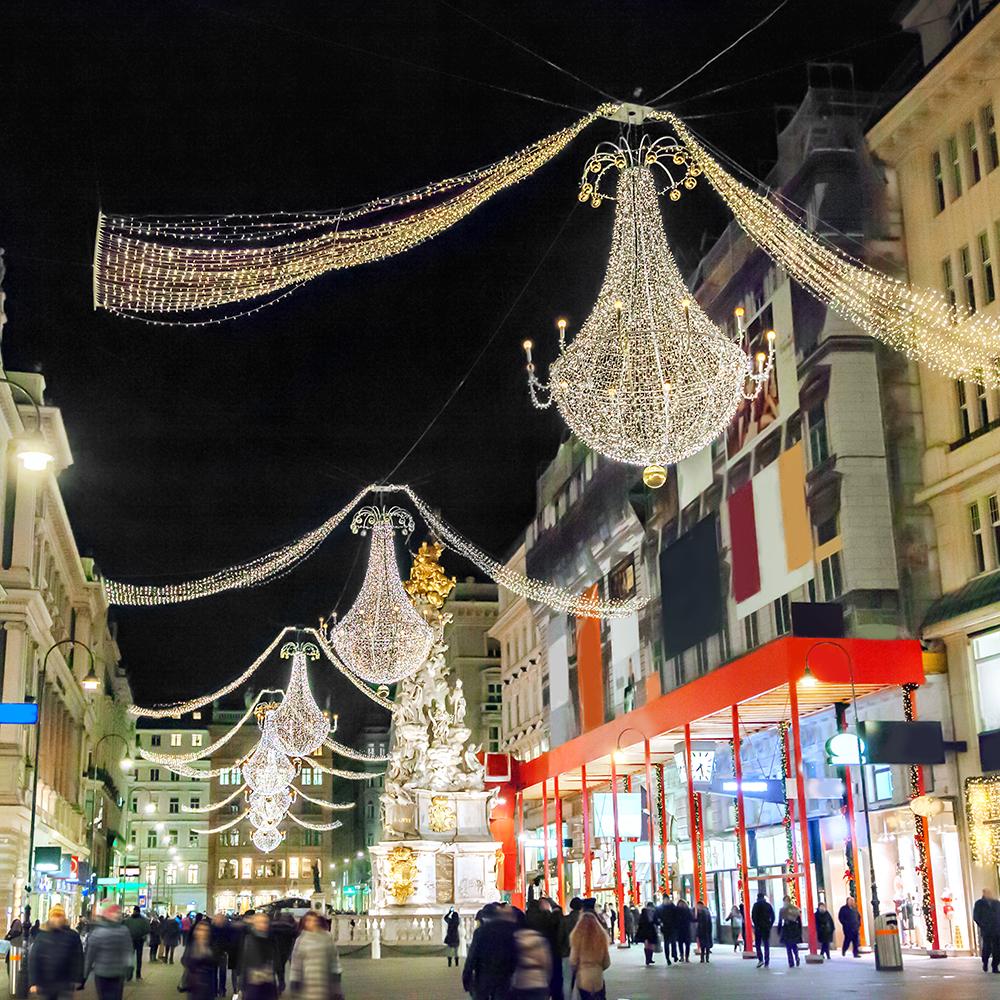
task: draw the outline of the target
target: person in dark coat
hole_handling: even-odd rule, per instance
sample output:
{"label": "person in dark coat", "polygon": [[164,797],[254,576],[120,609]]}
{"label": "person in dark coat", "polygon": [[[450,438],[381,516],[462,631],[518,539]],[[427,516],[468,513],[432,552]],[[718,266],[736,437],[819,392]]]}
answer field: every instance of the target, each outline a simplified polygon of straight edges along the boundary
{"label": "person in dark coat", "polygon": [[290,914],[281,912],[271,924],[271,935],[277,948],[275,969],[278,980],[278,993],[283,993],[285,989],[285,971],[295,943],[296,935],[296,930],[293,918]]}
{"label": "person in dark coat", "polygon": [[662,902],[656,909],[656,918],[663,940],[664,953],[668,966],[677,961],[678,957],[676,932],[677,914],[676,905],[670,895],[665,895]]}
{"label": "person in dark coat", "polygon": [[815,914],[815,922],[818,942],[821,956],[830,959],[830,949],[835,931],[834,921],[824,902],[820,902]]}
{"label": "person in dark coat", "polygon": [[444,917],[445,929],[444,942],[449,968],[454,961],[455,968],[459,966],[458,957],[460,916],[452,905]]}
{"label": "person in dark coat", "polygon": [[185,971],[185,987],[192,1000],[215,1000],[217,993],[217,961],[213,951],[210,925],[205,921],[201,921],[194,925],[182,955],[181,961]]}
{"label": "person in dark coat", "polygon": [[1000,903],[990,888],[984,888],[981,896],[974,905],[973,918],[979,930],[981,942],[981,957],[983,970],[985,973],[990,965],[994,974],[1000,972]]}
{"label": "person in dark coat", "polygon": [[770,953],[770,941],[771,931],[775,922],[775,914],[773,908],[767,899],[764,890],[760,890],[756,901],[751,910],[751,918],[758,961],[757,967],[769,967]]}
{"label": "person in dark coat", "polygon": [[854,897],[848,897],[845,903],[838,912],[838,919],[841,925],[844,938],[842,948],[842,955],[846,955],[849,946],[855,958],[859,958],[860,936],[860,915]]}
{"label": "person in dark coat", "polygon": [[243,1000],[277,1000],[277,967],[279,959],[277,944],[270,935],[270,918],[265,912],[253,914],[249,928],[244,938],[239,961],[238,983]]}
{"label": "person in dark coat", "polygon": [[517,961],[517,951],[515,938],[516,922],[512,908],[505,904],[491,903],[482,908],[482,923],[475,931],[471,940],[462,975],[463,989],[477,1000],[506,1000]]}
{"label": "person in dark coat", "polygon": [[160,929],[160,937],[164,955],[164,963],[174,964],[174,952],[180,940],[181,930],[179,921],[173,917],[168,917],[161,922]]}
{"label": "person in dark coat", "polygon": [[156,956],[160,945],[160,919],[155,915],[150,919],[149,942],[149,962],[154,964],[157,960]]}
{"label": "person in dark coat", "polygon": [[220,911],[213,916],[210,929],[210,942],[214,960],[216,965],[216,991],[218,996],[222,997],[226,996],[227,974],[227,966],[229,962],[230,941],[233,931],[224,913]]}
{"label": "person in dark coat", "polygon": [[713,941],[713,920],[711,912],[706,904],[699,902],[695,908],[695,919],[697,939],[700,952],[700,961],[708,964]]}
{"label": "person in dark coat", "polygon": [[639,910],[634,905],[629,905],[624,908],[624,927],[626,936],[626,940],[629,945],[635,943],[636,930],[639,917]]}
{"label": "person in dark coat", "polygon": [[28,974],[31,992],[48,1000],[55,1000],[73,993],[83,978],[83,950],[79,935],[68,927],[64,909],[56,903],[49,911],[47,924],[33,943],[28,956]]}
{"label": "person in dark coat", "polygon": [[798,946],[802,941],[802,922],[800,909],[792,903],[789,896],[785,896],[778,917],[778,933],[780,942],[785,945],[788,960],[789,968],[794,968],[800,965]]}
{"label": "person in dark coat", "polygon": [[549,897],[540,897],[533,906],[529,906],[525,916],[525,924],[528,928],[537,932],[546,940],[551,953],[550,974],[550,989],[553,996],[563,997],[562,956],[562,930],[563,914]]}
{"label": "person in dark coat", "polygon": [[636,942],[642,944],[645,952],[645,962],[646,966],[654,964],[654,956],[660,941],[656,920],[656,913],[652,903],[648,903],[640,913],[634,936]]}
{"label": "person in dark coat", "polygon": [[689,962],[692,937],[692,912],[685,897],[681,897],[676,904],[675,915],[675,934],[678,947],[678,962]]}
{"label": "person in dark coat", "polygon": [[139,906],[135,906],[130,916],[124,920],[123,924],[129,932],[131,936],[135,953],[134,975],[136,980],[142,980],[142,958],[145,947],[145,942],[150,930],[150,922],[142,915]]}

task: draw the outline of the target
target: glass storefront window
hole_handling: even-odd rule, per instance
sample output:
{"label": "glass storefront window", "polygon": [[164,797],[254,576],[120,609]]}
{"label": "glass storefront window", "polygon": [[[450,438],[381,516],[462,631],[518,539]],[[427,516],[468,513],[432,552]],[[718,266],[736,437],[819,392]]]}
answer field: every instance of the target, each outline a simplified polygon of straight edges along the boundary
{"label": "glass storefront window", "polygon": [[1000,628],[972,639],[972,651],[975,664],[978,690],[980,723],[982,731],[987,731],[1000,729]]}

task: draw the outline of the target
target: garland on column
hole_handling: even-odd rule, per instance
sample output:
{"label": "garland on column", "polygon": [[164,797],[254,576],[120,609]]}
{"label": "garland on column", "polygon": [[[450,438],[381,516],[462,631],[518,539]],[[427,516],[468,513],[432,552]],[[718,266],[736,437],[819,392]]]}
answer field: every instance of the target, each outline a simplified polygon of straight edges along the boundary
{"label": "garland on column", "polygon": [[857,889],[856,874],[854,870],[854,852],[855,848],[850,831],[850,825],[846,823],[847,815],[847,808],[846,805],[842,807],[841,811],[845,818],[845,823],[848,827],[848,831],[845,848],[846,864],[844,875],[844,880],[847,884],[848,891],[848,895],[857,900]]}
{"label": "garland on column", "polygon": [[[795,863],[794,835],[790,804],[786,788],[784,796],[784,815],[782,819],[786,842],[787,860],[784,866],[786,890],[787,894],[794,905],[798,906],[798,888],[796,880],[797,867]],[[779,722],[778,727],[779,748],[781,759],[781,774],[784,782],[790,777],[789,768],[790,764],[787,739],[789,727],[788,722]]]}
{"label": "garland on column", "polygon": [[[921,909],[924,917],[927,942],[928,946],[932,946],[935,936],[936,917],[930,888],[929,871],[930,860],[929,851],[929,827],[928,818],[914,815],[918,833],[914,839],[917,848],[918,862],[916,869],[921,885]],[[918,686],[913,684],[903,684],[903,701],[904,719],[909,722],[914,721],[914,716],[911,695]],[[920,765],[910,765],[908,772],[910,800],[920,795]]]}
{"label": "garland on column", "polygon": [[661,762],[655,766],[657,789],[656,805],[657,813],[657,825],[660,835],[660,843],[662,863],[660,869],[660,890],[663,895],[671,894],[671,885],[668,850],[668,836],[665,803],[664,772],[664,766]]}

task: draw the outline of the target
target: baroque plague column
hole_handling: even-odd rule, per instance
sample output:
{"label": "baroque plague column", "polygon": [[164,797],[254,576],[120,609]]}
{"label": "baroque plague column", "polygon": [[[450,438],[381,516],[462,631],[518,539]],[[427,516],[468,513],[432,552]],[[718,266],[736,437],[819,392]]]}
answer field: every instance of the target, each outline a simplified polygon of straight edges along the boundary
{"label": "baroque plague column", "polygon": [[434,629],[436,638],[426,661],[416,673],[398,684],[390,756],[382,802],[384,840],[370,848],[373,877],[371,916],[377,920],[383,943],[441,945],[441,915],[452,904],[468,922],[486,902],[498,900],[497,867],[501,846],[490,838],[489,816],[495,792],[484,789],[485,770],[465,724],[466,702],[460,679],[451,684],[445,661],[444,629],[451,617],[441,609],[455,582],[444,575],[438,561],[443,547],[435,543],[422,543],[405,586],[415,608]]}

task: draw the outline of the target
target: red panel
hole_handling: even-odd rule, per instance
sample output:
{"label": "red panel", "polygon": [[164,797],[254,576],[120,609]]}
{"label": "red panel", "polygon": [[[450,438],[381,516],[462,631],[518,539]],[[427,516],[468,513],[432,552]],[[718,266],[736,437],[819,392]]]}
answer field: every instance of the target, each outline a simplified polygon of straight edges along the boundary
{"label": "red panel", "polygon": [[512,893],[517,890],[517,851],[518,845],[515,828],[515,803],[516,793],[514,785],[509,783],[498,786],[499,790],[498,798],[492,810],[489,824],[492,838],[502,845],[503,858],[502,863],[497,866],[497,886],[500,891]]}
{"label": "red panel", "polygon": [[752,480],[728,497],[728,506],[733,568],[732,578],[734,599],[738,602],[748,599],[760,590],[760,574],[753,497]]}
{"label": "red panel", "polygon": [[[577,664],[578,686],[581,711],[580,729],[585,733],[603,724],[604,720],[604,682],[602,668],[600,620],[589,618],[577,619]],[[594,585],[586,590],[583,596],[588,599],[598,598],[598,586]]]}

